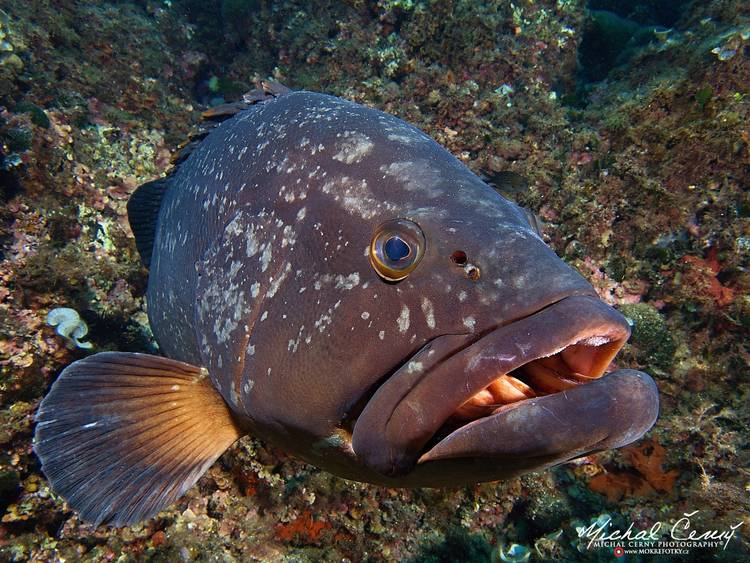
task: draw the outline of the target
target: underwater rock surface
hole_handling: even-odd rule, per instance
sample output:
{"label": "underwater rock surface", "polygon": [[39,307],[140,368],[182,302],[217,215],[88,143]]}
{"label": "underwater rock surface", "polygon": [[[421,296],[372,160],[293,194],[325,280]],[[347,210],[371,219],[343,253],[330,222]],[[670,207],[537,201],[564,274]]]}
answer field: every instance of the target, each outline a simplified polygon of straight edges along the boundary
{"label": "underwater rock surface", "polygon": [[[647,529],[661,521],[665,529],[689,511],[694,530],[727,530],[741,523],[725,551],[693,549],[683,560],[748,559],[748,418],[750,307],[750,7],[739,1],[688,2],[664,16],[649,2],[596,2],[549,0],[530,3],[398,0],[327,2],[252,2],[239,0],[102,2],[32,0],[0,3],[0,486],[0,559],[7,560],[203,560],[499,560],[503,557],[611,559],[612,548],[588,550],[576,531],[608,515],[619,528]],[[646,439],[623,450],[592,455],[550,471],[502,482],[452,489],[394,490],[340,480],[248,437],[230,449],[178,503],[142,525],[118,529],[83,525],[50,490],[31,451],[34,411],[61,368],[89,352],[72,348],[44,321],[50,310],[64,306],[80,312],[95,350],[155,351],[144,309],[145,278],[125,216],[125,202],[136,186],[166,172],[173,152],[209,106],[235,99],[259,77],[272,76],[292,87],[327,92],[392,113],[425,130],[477,173],[515,172],[528,180],[512,196],[542,219],[544,239],[595,286],[600,296],[641,326],[618,358],[618,368],[642,368],[654,374],[662,399],[660,419]],[[592,74],[581,68],[583,36],[593,17],[587,10],[608,12],[653,35],[627,45],[628,52]]]}

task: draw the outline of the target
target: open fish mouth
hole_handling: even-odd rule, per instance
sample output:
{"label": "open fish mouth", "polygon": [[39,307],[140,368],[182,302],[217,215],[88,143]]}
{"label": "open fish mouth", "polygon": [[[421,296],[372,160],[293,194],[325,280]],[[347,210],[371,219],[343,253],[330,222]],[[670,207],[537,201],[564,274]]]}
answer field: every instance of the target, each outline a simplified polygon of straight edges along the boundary
{"label": "open fish mouth", "polygon": [[384,476],[399,476],[430,462],[460,458],[538,458],[557,463],[597,450],[622,446],[639,438],[654,424],[658,410],[658,394],[653,380],[645,373],[626,369],[604,374],[631,332],[623,316],[593,296],[570,296],[510,324],[498,327],[477,339],[461,335],[444,335],[430,342],[376,390],[355,423],[351,446],[361,462]]}

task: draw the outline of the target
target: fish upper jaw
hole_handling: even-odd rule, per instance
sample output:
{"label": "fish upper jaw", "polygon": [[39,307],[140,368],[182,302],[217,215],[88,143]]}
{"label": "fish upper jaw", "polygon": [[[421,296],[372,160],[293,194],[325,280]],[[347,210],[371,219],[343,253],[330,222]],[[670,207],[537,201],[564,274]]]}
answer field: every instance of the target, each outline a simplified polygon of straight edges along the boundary
{"label": "fish upper jaw", "polygon": [[354,424],[352,447],[359,461],[384,476],[405,475],[420,465],[453,458],[535,457],[563,461],[595,449],[619,446],[638,438],[654,424],[659,398],[650,376],[628,369],[601,377],[630,334],[629,324],[619,313],[593,296],[570,296],[516,321],[469,340],[467,335],[441,335],[422,349],[377,389]]}

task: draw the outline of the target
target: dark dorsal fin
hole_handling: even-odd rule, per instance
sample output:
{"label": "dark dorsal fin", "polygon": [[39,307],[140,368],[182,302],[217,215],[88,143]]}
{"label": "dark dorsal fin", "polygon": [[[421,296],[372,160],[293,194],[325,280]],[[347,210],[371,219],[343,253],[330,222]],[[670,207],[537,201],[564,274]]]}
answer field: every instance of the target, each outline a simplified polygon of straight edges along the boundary
{"label": "dark dorsal fin", "polygon": [[527,191],[529,187],[529,183],[527,179],[520,174],[510,171],[489,171],[481,170],[479,174],[480,178],[502,195],[510,199],[515,199],[518,195]]}
{"label": "dark dorsal fin", "polygon": [[210,132],[221,123],[256,104],[270,100],[293,91],[280,83],[273,80],[259,81],[255,83],[256,88],[244,94],[242,100],[223,104],[208,109],[201,114],[202,121],[189,135],[188,140],[180,146],[173,160],[175,166],[183,162]]}
{"label": "dark dorsal fin", "polygon": [[148,268],[150,265],[158,217],[162,200],[169,186],[170,177],[164,177],[141,185],[131,196],[127,204],[128,220],[135,237],[136,245],[143,264]]}
{"label": "dark dorsal fin", "polygon": [[172,161],[173,167],[168,176],[142,185],[132,195],[127,205],[129,223],[136,239],[136,245],[144,265],[150,267],[158,217],[162,199],[169,186],[171,177],[179,166],[214,128],[227,119],[256,104],[261,103],[291,92],[289,88],[273,80],[258,80],[256,84],[256,88],[243,95],[243,100],[220,105],[203,112],[201,124],[189,135],[188,141],[181,146]]}
{"label": "dark dorsal fin", "polygon": [[541,218],[534,212],[522,206],[516,201],[518,197],[529,189],[529,184],[526,178],[521,175],[511,171],[486,171],[482,170],[478,174],[480,178],[502,196],[516,203],[523,212],[532,230],[541,238],[544,224]]}

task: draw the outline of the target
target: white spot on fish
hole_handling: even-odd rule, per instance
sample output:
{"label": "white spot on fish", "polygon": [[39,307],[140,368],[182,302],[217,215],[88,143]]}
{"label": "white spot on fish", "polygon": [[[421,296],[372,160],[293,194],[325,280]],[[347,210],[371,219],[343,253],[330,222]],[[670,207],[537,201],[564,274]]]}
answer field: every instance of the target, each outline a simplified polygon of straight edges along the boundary
{"label": "white spot on fish", "polygon": [[351,290],[359,284],[360,280],[360,276],[358,272],[354,272],[346,276],[340,274],[336,276],[336,282],[335,289]]}
{"label": "white spot on fish", "polygon": [[357,181],[353,180],[346,176],[343,176],[327,182],[321,186],[321,190],[324,194],[331,195],[335,201],[339,203],[348,212],[359,216],[365,219],[371,219],[376,215],[379,209],[384,208],[388,210],[396,209],[393,205],[378,198],[369,190],[366,180],[362,179]]}
{"label": "white spot on fish", "polygon": [[385,331],[381,330],[378,335],[378,336],[380,340],[384,340],[385,335]]}
{"label": "white spot on fish", "polygon": [[409,308],[405,305],[403,305],[399,316],[397,320],[397,323],[400,333],[404,333],[408,330],[410,322],[409,317],[410,319],[410,312]]}
{"label": "white spot on fish", "polygon": [[411,136],[398,134],[390,134],[386,136],[389,141],[399,142],[403,144],[413,144],[417,139]]}
{"label": "white spot on fish", "polygon": [[287,246],[293,246],[296,242],[296,234],[290,225],[286,225],[283,230],[283,237],[281,245],[283,249]]}
{"label": "white spot on fish", "polygon": [[245,232],[246,240],[246,257],[251,257],[255,255],[258,251],[259,247],[259,243],[258,239],[255,234],[255,226],[250,226],[252,227]]}
{"label": "white spot on fish", "polygon": [[261,266],[261,272],[265,272],[270,264],[272,253],[271,243],[267,242],[264,247],[260,258]]}
{"label": "white spot on fish", "polygon": [[421,373],[423,370],[423,365],[421,362],[415,361],[410,361],[407,365],[407,373],[411,374],[412,373]]}
{"label": "white spot on fish", "polygon": [[254,385],[254,381],[248,379],[243,385],[242,389],[245,396],[249,395],[250,392]]}
{"label": "white spot on fish", "polygon": [[256,298],[258,295],[260,288],[260,283],[256,281],[252,284],[250,289],[251,291],[251,297]]}
{"label": "white spot on fish", "polygon": [[422,297],[421,302],[421,306],[427,325],[430,329],[434,329],[436,325],[434,314],[434,309],[432,304],[427,297]]}
{"label": "white spot on fish", "polygon": [[370,313],[366,311],[365,311],[361,313],[361,317],[364,321],[365,320],[369,319]]}
{"label": "white spot on fish", "polygon": [[468,329],[473,332],[476,324],[476,321],[474,317],[470,316],[463,319],[463,325]]}
{"label": "white spot on fish", "polygon": [[358,163],[370,152],[374,145],[370,139],[365,135],[359,132],[344,131],[343,135],[346,139],[339,145],[340,149],[338,153],[333,156],[333,159],[347,164]]}
{"label": "white spot on fish", "polygon": [[521,352],[524,357],[531,348],[531,344],[521,344],[517,343],[516,346]]}
{"label": "white spot on fish", "polygon": [[467,296],[467,295],[466,291],[461,290],[458,296],[458,298],[460,302],[464,302],[466,300]]}
{"label": "white spot on fish", "polygon": [[270,286],[266,294],[270,298],[274,296],[287,276],[291,270],[291,263],[287,262],[285,268],[279,276],[275,279],[271,278],[270,282]]}
{"label": "white spot on fish", "polygon": [[438,170],[432,167],[428,161],[423,159],[413,161],[401,161],[381,166],[380,171],[401,183],[406,190],[411,191],[422,191],[427,197],[432,198],[442,195],[443,190],[437,187],[440,185],[442,179]]}

